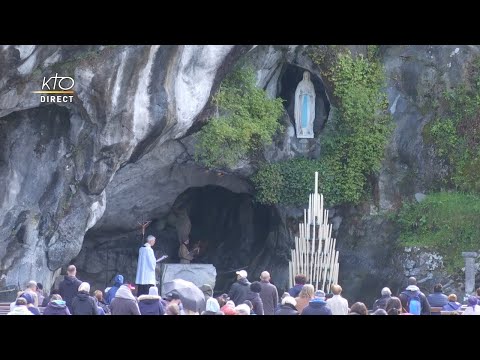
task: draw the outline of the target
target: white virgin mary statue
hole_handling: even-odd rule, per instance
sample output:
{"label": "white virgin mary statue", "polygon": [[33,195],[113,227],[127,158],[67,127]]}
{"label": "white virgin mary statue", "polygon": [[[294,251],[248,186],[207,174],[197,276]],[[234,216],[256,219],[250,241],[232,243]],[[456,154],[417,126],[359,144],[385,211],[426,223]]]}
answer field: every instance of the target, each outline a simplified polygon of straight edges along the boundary
{"label": "white virgin mary statue", "polygon": [[315,117],[315,91],[314,86],[310,79],[310,73],[306,70],[303,75],[303,80],[298,85],[295,92],[295,101],[294,112],[297,138],[314,138],[313,125]]}

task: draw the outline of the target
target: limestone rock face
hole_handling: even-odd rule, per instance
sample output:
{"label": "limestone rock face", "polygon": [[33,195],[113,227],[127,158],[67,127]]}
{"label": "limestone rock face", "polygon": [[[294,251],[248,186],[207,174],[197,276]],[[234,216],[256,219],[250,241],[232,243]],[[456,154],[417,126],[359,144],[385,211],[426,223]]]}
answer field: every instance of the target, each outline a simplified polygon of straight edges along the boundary
{"label": "limestone rock face", "polygon": [[[155,144],[162,144],[182,137],[197,119],[216,87],[238,51],[232,46],[7,46],[0,46],[0,276],[4,284],[14,284],[23,287],[25,282],[33,278],[49,287],[52,283],[54,271],[65,265],[79,254],[85,234],[103,215],[107,205],[106,188],[118,170],[140,159]],[[43,77],[53,76],[55,72],[75,79],[75,98],[73,103],[52,104],[40,103],[40,96],[31,92],[41,89]],[[135,225],[116,220],[127,228]]]}
{"label": "limestone rock face", "polygon": [[[433,291],[433,284],[438,283],[447,284],[449,289],[454,292],[462,288],[462,276],[451,276],[446,274],[442,261],[425,249],[405,253],[405,248],[399,245],[399,232],[396,226],[388,217],[388,211],[397,209],[404,200],[422,200],[423,194],[428,192],[447,172],[447,167],[433,156],[432,150],[423,140],[423,128],[433,118],[434,100],[441,97],[442,93],[468,80],[468,68],[472,61],[479,56],[480,46],[387,46],[383,47],[382,61],[386,71],[389,110],[393,117],[396,127],[387,147],[381,170],[373,185],[374,189],[370,203],[377,210],[372,212],[367,205],[341,209],[343,222],[339,228],[337,245],[340,249],[340,280],[345,284],[346,294],[352,302],[365,300],[369,303],[379,297],[382,287],[389,286],[393,292],[398,294],[406,285],[407,276],[415,276],[421,283],[420,288],[427,294]],[[412,261],[417,263],[414,267]]]}
{"label": "limestone rock face", "polygon": [[[257,83],[272,97],[283,97],[286,112],[281,120],[286,129],[260,156],[261,160],[278,161],[300,156],[320,158],[323,129],[330,119],[336,100],[322,69],[313,63],[305,46],[216,46],[22,46],[0,45],[0,286],[23,286],[30,278],[42,282],[48,290],[61,268],[72,262],[78,266],[80,278],[101,289],[109,285],[116,274],[121,273],[130,281],[134,281],[138,248],[144,243],[138,222],[153,220],[145,233],[157,236],[156,255],[169,254],[168,262],[174,263],[178,247],[178,233],[191,226],[192,242],[199,242],[203,250],[197,262],[216,266],[216,287],[225,292],[234,280],[236,269],[247,269],[250,281],[255,281],[263,270],[268,270],[280,292],[286,287],[289,254],[302,212],[293,208],[260,206],[253,201],[253,189],[248,177],[257,171],[258,160],[241,162],[233,169],[205,169],[194,161],[195,134],[215,111],[211,101],[222,80],[239,60],[250,62],[257,72]],[[432,184],[447,173],[447,166],[436,159],[422,137],[423,128],[432,118],[432,100],[444,91],[468,79],[468,66],[480,53],[479,46],[402,46],[381,46],[381,60],[385,67],[389,105],[396,127],[387,147],[381,170],[372,180],[372,199],[356,207],[340,207],[331,211],[340,257],[340,279],[349,300],[368,302],[378,296],[383,286],[401,290],[407,271],[421,279],[433,275],[431,282],[443,279],[441,261],[424,259],[427,265],[416,267],[417,257],[405,256],[405,248],[398,246],[398,229],[384,214],[399,207],[402,201],[428,192]],[[303,143],[295,137],[292,96],[304,70],[310,71],[317,98],[314,127],[315,138]],[[74,77],[74,101],[70,103],[41,103],[40,95],[31,93],[40,89],[43,78],[55,75]],[[366,45],[347,46],[353,54],[366,53]]]}

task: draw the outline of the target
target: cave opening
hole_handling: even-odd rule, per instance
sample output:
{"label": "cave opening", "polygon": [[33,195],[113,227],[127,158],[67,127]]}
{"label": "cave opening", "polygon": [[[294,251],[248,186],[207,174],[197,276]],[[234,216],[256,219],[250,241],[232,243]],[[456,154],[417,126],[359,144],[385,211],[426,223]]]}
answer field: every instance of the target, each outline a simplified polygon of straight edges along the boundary
{"label": "cave opening", "polygon": [[[279,84],[279,91],[278,95],[285,100],[284,103],[285,108],[293,125],[295,126],[294,108],[295,100],[295,92],[298,84],[303,78],[303,74],[306,69],[290,64],[286,64],[282,70],[283,74],[281,76]],[[316,97],[315,102],[315,115],[313,131],[316,137],[321,132],[325,125],[330,111],[330,103],[323,83],[319,76],[314,73],[310,72],[310,79],[314,85]]]}
{"label": "cave opening", "polygon": [[[257,281],[263,269],[272,272],[272,283],[287,283],[288,255],[287,232],[276,207],[263,205],[256,202],[251,194],[244,192],[235,192],[217,185],[190,187],[177,196],[168,213],[162,213],[147,219],[152,221],[143,235],[139,229],[128,232],[111,230],[93,229],[87,232],[80,254],[71,262],[77,266],[79,278],[92,284],[92,288],[103,289],[111,285],[116,274],[123,274],[126,281],[134,282],[139,248],[144,243],[143,238],[150,234],[154,235],[157,240],[153,249],[157,258],[168,255],[164,263],[179,263],[178,251],[181,237],[188,236],[190,250],[199,245],[200,252],[191,263],[214,264],[217,274],[214,292],[218,294],[228,291],[231,285],[236,279],[236,271],[244,269],[248,272],[250,281]],[[157,281],[161,277],[159,265],[157,271]]]}
{"label": "cave opening", "polygon": [[276,212],[275,208],[259,204],[254,201],[252,195],[244,193],[235,193],[225,188],[218,186],[209,185],[207,186],[189,188],[177,197],[167,221],[167,231],[174,229],[173,222],[177,233],[175,245],[166,250],[173,263],[179,263],[178,250],[179,238],[188,236],[190,240],[189,248],[199,247],[199,253],[191,263],[198,263],[213,264],[217,272],[215,291],[217,293],[228,292],[229,287],[235,279],[235,271],[245,269],[255,275],[255,270],[262,261],[266,247],[268,235],[275,224]]}

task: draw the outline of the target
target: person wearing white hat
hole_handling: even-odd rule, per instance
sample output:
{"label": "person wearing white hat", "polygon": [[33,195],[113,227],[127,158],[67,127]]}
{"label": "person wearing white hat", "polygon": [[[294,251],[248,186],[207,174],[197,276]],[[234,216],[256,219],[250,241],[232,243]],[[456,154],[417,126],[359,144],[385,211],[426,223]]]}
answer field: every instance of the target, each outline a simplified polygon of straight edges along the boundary
{"label": "person wearing white hat", "polygon": [[245,270],[241,270],[236,272],[237,276],[237,281],[232,285],[228,294],[229,298],[236,304],[241,304],[247,299],[247,295],[249,291],[250,287],[250,283],[247,278],[248,274]]}

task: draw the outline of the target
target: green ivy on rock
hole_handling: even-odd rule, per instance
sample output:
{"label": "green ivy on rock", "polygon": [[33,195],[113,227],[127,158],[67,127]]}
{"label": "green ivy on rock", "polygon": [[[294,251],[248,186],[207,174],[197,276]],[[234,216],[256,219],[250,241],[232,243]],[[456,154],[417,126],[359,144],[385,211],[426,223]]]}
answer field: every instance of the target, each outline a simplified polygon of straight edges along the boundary
{"label": "green ivy on rock", "polygon": [[242,67],[229,74],[222,83],[218,92],[213,100],[219,111],[220,116],[212,118],[197,135],[195,159],[208,167],[234,167],[241,159],[246,159],[265,145],[271,143],[276,132],[281,130],[282,126],[278,121],[284,110],[281,98],[269,99],[264,89],[256,87],[256,78],[254,70],[249,67]]}
{"label": "green ivy on rock", "polygon": [[461,251],[477,251],[480,247],[480,204],[480,197],[476,195],[453,192],[439,192],[427,196],[421,203],[413,202],[405,202],[398,215],[397,220],[401,228],[400,239],[403,245],[427,247],[437,252],[444,257],[444,264],[447,270],[452,272],[464,266]]}
{"label": "green ivy on rock", "polygon": [[338,105],[327,125],[321,140],[322,150],[321,158],[312,160],[298,158],[273,164],[264,164],[252,178],[257,191],[257,200],[262,203],[292,205],[300,206],[308,201],[308,195],[313,189],[314,172],[319,171],[319,185],[330,206],[345,203],[357,203],[364,198],[368,184],[368,176],[379,170],[384,154],[384,149],[393,128],[391,117],[387,111],[388,103],[383,89],[385,77],[382,65],[376,60],[359,56],[354,58],[349,54],[338,54],[336,62],[330,73],[330,79],[334,86],[334,94],[338,99]]}
{"label": "green ivy on rock", "polygon": [[438,116],[424,127],[424,138],[426,142],[432,144],[437,155],[447,161],[451,169],[449,180],[457,190],[469,192],[480,192],[480,179],[478,175],[480,171],[480,58],[473,62],[470,71],[470,84],[463,84],[450,91],[446,92],[442,100],[443,106],[442,116]]}

